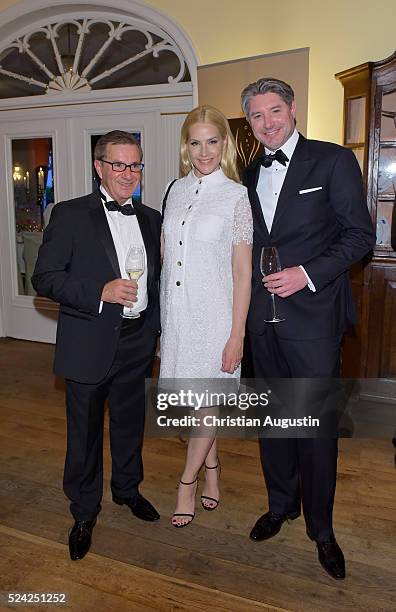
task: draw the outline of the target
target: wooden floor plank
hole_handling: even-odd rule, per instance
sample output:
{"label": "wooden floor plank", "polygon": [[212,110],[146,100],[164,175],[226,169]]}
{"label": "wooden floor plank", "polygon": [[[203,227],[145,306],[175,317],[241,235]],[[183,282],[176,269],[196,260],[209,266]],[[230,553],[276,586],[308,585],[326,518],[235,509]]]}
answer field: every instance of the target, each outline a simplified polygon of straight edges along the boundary
{"label": "wooden floor plank", "polygon": [[[227,585],[230,568],[238,558],[238,582],[233,585],[237,594],[243,593],[248,598],[253,588],[256,597],[264,596],[267,602],[277,601],[280,594],[287,605],[293,605],[296,584],[310,592],[308,576],[315,581],[316,591],[321,593],[322,606],[331,605],[333,594],[329,581],[315,561],[312,544],[306,554],[295,550],[291,526],[280,539],[261,544],[251,543],[246,539],[213,530],[209,535],[207,525],[197,526],[189,531],[175,535],[172,526],[157,524],[153,526],[140,523],[124,510],[105,502],[94,537],[93,551],[103,556],[112,558],[136,566],[154,568],[156,572],[190,578],[201,584],[223,590],[223,579]],[[22,485],[14,490],[14,503],[7,502],[9,488],[3,480],[0,489],[6,491],[5,499],[0,499],[1,514],[0,519],[3,525],[9,525],[13,528],[39,534],[52,541],[58,538],[66,544],[66,535],[69,519],[63,512],[63,503],[59,494],[41,494],[31,500],[29,488],[25,491]],[[384,595],[383,581],[391,581],[393,574],[385,570],[380,572],[376,564],[369,568],[365,562],[349,563],[349,574],[354,576],[355,589],[345,591],[344,609],[356,608],[362,598],[359,594],[362,577],[364,585],[371,590],[370,598],[366,592],[360,605],[381,601]],[[303,609],[315,609],[315,600],[305,597]],[[271,594],[267,593],[270,582],[272,586]],[[390,557],[389,564],[392,569],[394,565]],[[261,585],[257,586],[256,581],[260,581]]]}
{"label": "wooden floor plank", "polygon": [[[15,572],[13,579],[7,586],[8,590],[22,588],[21,578],[25,589],[49,590],[48,576],[52,574],[55,566],[57,579],[51,579],[51,590],[67,593],[69,603],[74,609],[84,610],[86,600],[95,596],[93,604],[100,604],[100,609],[115,610],[129,609],[142,610],[209,610],[213,601],[213,593],[211,589],[197,585],[193,585],[181,579],[165,576],[93,553],[84,561],[84,572],[79,563],[72,563],[65,554],[64,546],[55,542],[10,528],[0,527],[0,546],[7,551]],[[282,610],[252,601],[247,601],[227,593],[216,592],[216,610],[227,612],[231,610]],[[0,565],[0,571],[4,575],[5,565],[4,560]],[[99,581],[103,575],[107,576],[105,581]],[[184,603],[188,595],[188,604]]]}
{"label": "wooden floor plank", "polygon": [[267,542],[257,543],[249,541],[248,534],[257,517],[267,509],[267,502],[256,440],[219,439],[219,448],[222,459],[221,502],[217,512],[207,513],[198,506],[193,526],[177,531],[169,524],[175,501],[177,483],[185,455],[186,441],[175,438],[160,439],[147,438],[144,447],[145,479],[142,491],[161,511],[161,520],[154,525],[137,521],[126,508],[112,504],[109,484],[111,468],[107,433],[105,437],[105,472],[103,506],[94,534],[91,552],[82,562],[71,562],[68,557],[67,534],[72,521],[61,489],[66,427],[63,384],[51,376],[53,346],[0,339],[0,591],[5,589],[67,591],[71,595],[74,609],[81,611],[210,610],[230,611],[280,610],[311,612],[341,610],[391,612],[396,598],[396,502],[394,454],[390,440],[340,440],[339,471],[334,518],[337,536],[343,547],[347,561],[347,580],[342,583],[331,581],[318,564],[314,545],[307,539],[303,518],[284,526],[277,537]]}

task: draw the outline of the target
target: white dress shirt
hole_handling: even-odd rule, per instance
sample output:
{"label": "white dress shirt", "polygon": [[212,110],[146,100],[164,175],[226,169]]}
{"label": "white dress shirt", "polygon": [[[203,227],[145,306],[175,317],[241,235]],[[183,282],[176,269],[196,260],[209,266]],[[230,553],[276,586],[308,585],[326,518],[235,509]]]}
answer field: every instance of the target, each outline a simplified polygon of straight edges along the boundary
{"label": "white dress shirt", "polygon": [[[288,168],[291,159],[298,141],[299,135],[296,128],[293,133],[287,141],[282,145],[281,149],[289,159],[285,166],[276,160],[274,160],[271,166],[267,167],[261,166],[260,173],[256,189],[260,202],[265,222],[270,234],[271,230],[280,192],[284,182]],[[316,291],[315,287],[303,266],[299,266],[303,271],[308,281],[308,286],[312,291]],[[276,152],[265,148],[265,154],[272,154]]]}
{"label": "white dress shirt", "polygon": [[[267,167],[261,166],[260,170],[260,174],[257,186],[257,193],[259,197],[265,221],[269,232],[271,232],[272,225],[280,192],[284,182],[289,164],[297,143],[299,136],[296,128],[288,141],[282,146],[282,150],[289,159],[285,166],[274,160],[271,166]],[[265,148],[266,154],[272,154],[276,152]]]}
{"label": "white dress shirt", "polygon": [[[137,300],[131,309],[124,307],[124,314],[138,314],[146,309],[148,301],[147,290],[147,258],[144,243],[138,221],[136,215],[124,215],[117,211],[108,211],[103,201],[102,203],[105,213],[116,251],[116,252],[122,279],[129,279],[125,267],[126,258],[128,251],[131,246],[142,246],[145,254],[145,269],[143,274],[138,281],[138,289]],[[102,185],[100,189],[108,202],[113,200],[106,191]],[[124,204],[132,204],[132,198],[129,198]],[[101,303],[99,313],[102,309],[102,301]]]}

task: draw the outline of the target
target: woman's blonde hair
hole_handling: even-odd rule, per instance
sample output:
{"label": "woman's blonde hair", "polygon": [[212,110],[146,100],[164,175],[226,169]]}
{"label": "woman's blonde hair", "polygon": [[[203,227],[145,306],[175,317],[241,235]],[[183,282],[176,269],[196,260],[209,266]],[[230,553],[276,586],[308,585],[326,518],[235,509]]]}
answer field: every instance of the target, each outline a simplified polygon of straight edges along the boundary
{"label": "woman's blonde hair", "polygon": [[181,176],[185,176],[189,173],[193,166],[189,158],[188,149],[189,130],[191,126],[197,123],[208,123],[213,125],[218,129],[220,136],[225,142],[223,149],[220,165],[225,175],[229,178],[240,183],[240,179],[236,161],[237,155],[235,140],[231,132],[227,118],[217,109],[208,105],[203,105],[193,109],[186,118],[181,129],[180,160],[180,170]]}

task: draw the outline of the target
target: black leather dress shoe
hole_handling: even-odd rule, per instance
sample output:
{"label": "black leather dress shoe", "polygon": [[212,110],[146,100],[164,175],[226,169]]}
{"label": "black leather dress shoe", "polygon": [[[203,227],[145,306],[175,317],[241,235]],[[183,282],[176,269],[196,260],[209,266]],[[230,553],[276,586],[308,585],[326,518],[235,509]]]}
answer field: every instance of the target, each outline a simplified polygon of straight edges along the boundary
{"label": "black leather dress shoe", "polygon": [[319,541],[316,542],[318,551],[318,555],[319,561],[327,573],[333,578],[337,580],[344,580],[346,575],[345,566],[345,561],[343,553],[341,549],[334,538],[330,539],[330,540],[321,542]]}
{"label": "black leather dress shoe", "polygon": [[119,505],[127,505],[131,510],[134,515],[141,520],[153,522],[160,518],[159,514],[152,504],[139,493],[138,493],[136,497],[127,499],[123,498],[120,498],[113,494],[112,498],[115,503]]}
{"label": "black leather dress shoe", "polygon": [[69,546],[70,558],[73,560],[80,560],[85,556],[90,549],[93,529],[96,523],[96,518],[89,521],[76,521],[69,535]]}
{"label": "black leather dress shoe", "polygon": [[280,530],[284,521],[294,520],[300,516],[300,512],[296,512],[283,515],[277,515],[270,511],[269,511],[258,519],[250,534],[250,539],[257,541],[266,540],[276,535]]}

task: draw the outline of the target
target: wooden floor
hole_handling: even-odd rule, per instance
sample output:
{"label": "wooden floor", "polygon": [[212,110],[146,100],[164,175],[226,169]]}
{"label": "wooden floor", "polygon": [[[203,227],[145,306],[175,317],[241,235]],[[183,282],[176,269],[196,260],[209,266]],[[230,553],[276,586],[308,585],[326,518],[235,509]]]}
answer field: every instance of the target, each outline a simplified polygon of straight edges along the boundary
{"label": "wooden floor", "polygon": [[[220,440],[222,500],[218,511],[210,513],[198,509],[193,525],[185,529],[175,530],[168,521],[174,509],[177,479],[183,462],[185,447],[183,442],[173,439],[146,439],[144,451],[145,479],[142,491],[161,511],[161,520],[153,525],[139,521],[125,508],[114,505],[110,500],[108,479],[110,464],[107,437],[105,444],[105,492],[102,511],[94,533],[92,550],[82,562],[69,561],[67,544],[68,530],[72,522],[62,490],[62,475],[65,447],[64,392],[51,374],[53,346],[2,338],[0,348],[0,592],[54,592],[67,594],[68,604],[72,610],[101,612],[161,610],[195,611],[200,610],[238,611],[279,610],[312,612],[336,610],[396,611],[396,497],[394,455],[390,441],[343,440],[340,446],[339,473],[335,510],[336,535],[346,555],[348,576],[342,583],[331,580],[318,564],[314,545],[306,538],[303,518],[284,526],[277,537],[267,542],[255,543],[248,540],[248,533],[258,516],[266,510],[266,496],[259,464],[256,441]],[[49,605],[24,608],[34,610],[55,609]],[[3,602],[0,609],[9,609]]]}

